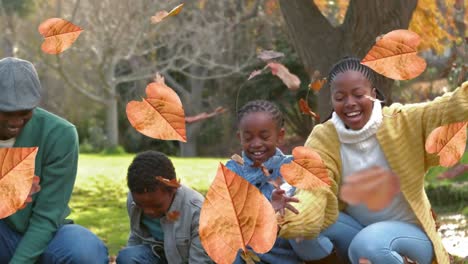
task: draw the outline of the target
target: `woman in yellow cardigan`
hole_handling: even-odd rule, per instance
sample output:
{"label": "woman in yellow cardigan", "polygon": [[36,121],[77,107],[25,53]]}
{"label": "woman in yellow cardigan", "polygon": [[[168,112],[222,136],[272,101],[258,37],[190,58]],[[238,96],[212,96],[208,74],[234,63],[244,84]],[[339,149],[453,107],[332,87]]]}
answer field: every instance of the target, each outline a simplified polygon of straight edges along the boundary
{"label": "woman in yellow cardigan", "polygon": [[[468,120],[468,82],[463,83],[462,87],[426,103],[403,105],[394,103],[389,107],[382,107],[378,100],[374,100],[379,95],[374,85],[375,73],[356,58],[346,58],[336,64],[332,69],[328,78],[332,94],[331,99],[334,111],[330,120],[314,128],[305,144],[318,152],[322,158],[334,183],[334,189],[337,194],[339,186],[349,178],[362,173],[372,174],[377,173],[384,174],[390,177],[398,177],[401,191],[397,193],[387,207],[377,212],[371,211],[364,205],[350,205],[342,206],[342,212],[347,216],[338,221],[350,223],[348,228],[344,229],[338,241],[334,241],[338,249],[347,249],[340,252],[347,255],[353,264],[363,260],[375,264],[405,263],[406,257],[420,264],[438,263],[449,264],[449,257],[445,250],[436,229],[435,221],[432,216],[430,203],[424,190],[424,175],[428,168],[438,164],[438,158],[433,154],[428,154],[424,147],[427,136],[438,126]],[[335,225],[330,228],[336,228],[343,225]]]}

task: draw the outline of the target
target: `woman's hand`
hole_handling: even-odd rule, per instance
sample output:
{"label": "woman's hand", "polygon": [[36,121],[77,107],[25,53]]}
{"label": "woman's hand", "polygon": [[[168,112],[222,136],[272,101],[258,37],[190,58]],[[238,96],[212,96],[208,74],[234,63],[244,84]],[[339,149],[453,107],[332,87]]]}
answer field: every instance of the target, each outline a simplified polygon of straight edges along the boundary
{"label": "woman's hand", "polygon": [[370,211],[378,211],[384,209],[392,202],[394,198],[400,191],[400,185],[398,176],[391,171],[377,166],[375,166],[368,169],[362,170],[346,177],[340,189],[340,199],[351,205],[356,205],[362,203],[366,204]]}
{"label": "woman's hand", "polygon": [[294,197],[290,197],[285,194],[285,190],[284,190],[277,188],[273,190],[271,197],[271,203],[275,211],[276,212],[280,211],[279,212],[282,217],[285,213],[285,209],[287,209],[296,214],[300,213],[299,212],[299,211],[289,203],[294,202],[296,203],[300,201],[298,199]]}

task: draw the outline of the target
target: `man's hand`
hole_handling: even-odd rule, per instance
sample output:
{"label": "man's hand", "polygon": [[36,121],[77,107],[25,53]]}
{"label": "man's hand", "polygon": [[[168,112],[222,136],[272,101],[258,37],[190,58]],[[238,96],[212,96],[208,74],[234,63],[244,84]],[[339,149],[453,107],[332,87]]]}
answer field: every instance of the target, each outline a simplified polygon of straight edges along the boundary
{"label": "man's hand", "polygon": [[33,183],[29,194],[24,204],[20,209],[20,210],[25,208],[26,207],[28,203],[32,202],[32,195],[33,195],[41,190],[41,188],[39,184],[40,180],[41,179],[37,176],[34,176],[33,181]]}
{"label": "man's hand", "polygon": [[362,203],[366,204],[370,211],[378,211],[384,209],[392,202],[394,198],[400,191],[400,185],[398,176],[391,171],[377,166],[375,166],[368,169],[362,170],[346,177],[340,191],[340,199],[351,205],[356,205]]}
{"label": "man's hand", "polygon": [[276,213],[278,210],[281,216],[284,216],[285,212],[285,208],[298,215],[299,211],[289,203],[294,202],[296,203],[300,201],[298,199],[294,197],[290,197],[285,194],[285,190],[279,189],[277,188],[273,190],[271,197],[271,203]]}

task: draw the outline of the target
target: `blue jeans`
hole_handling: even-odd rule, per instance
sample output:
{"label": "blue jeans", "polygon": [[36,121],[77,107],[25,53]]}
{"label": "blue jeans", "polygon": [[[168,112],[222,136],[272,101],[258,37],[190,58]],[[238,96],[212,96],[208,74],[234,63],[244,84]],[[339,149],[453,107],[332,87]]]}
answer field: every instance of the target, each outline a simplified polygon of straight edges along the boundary
{"label": "blue jeans", "polygon": [[[273,247],[270,251],[264,254],[257,254],[260,258],[262,263],[269,263],[274,264],[278,263],[285,264],[296,264],[305,261],[310,261],[322,259],[329,255],[332,251],[334,246],[330,238],[326,237],[322,232],[317,238],[308,240],[297,241],[293,239],[288,240],[283,238],[277,238]],[[233,264],[244,264],[245,262],[240,256],[240,251]]]}
{"label": "blue jeans", "polygon": [[359,258],[367,258],[371,263],[400,264],[404,263],[402,256],[406,256],[420,264],[431,264],[433,257],[433,248],[432,243],[423,230],[419,227],[413,224],[399,221],[385,221],[372,224],[365,227],[360,224],[347,214],[340,213],[338,221],[322,233],[333,238],[332,240],[338,252],[342,256],[348,256],[352,264],[359,264]]}
{"label": "blue jeans", "polygon": [[153,253],[151,247],[147,243],[143,245],[139,245],[126,247],[119,252],[116,261],[117,264],[160,264],[167,263],[166,261],[162,260]]}
{"label": "blue jeans", "polygon": [[[52,264],[56,263],[65,264],[79,263],[102,264],[109,262],[107,249],[101,240],[95,235],[83,227],[73,224],[64,225],[58,229],[55,235],[43,253],[39,258],[37,263],[44,264]],[[9,227],[4,221],[0,220],[0,263],[8,263],[12,257],[22,237],[22,235],[9,228]]]}

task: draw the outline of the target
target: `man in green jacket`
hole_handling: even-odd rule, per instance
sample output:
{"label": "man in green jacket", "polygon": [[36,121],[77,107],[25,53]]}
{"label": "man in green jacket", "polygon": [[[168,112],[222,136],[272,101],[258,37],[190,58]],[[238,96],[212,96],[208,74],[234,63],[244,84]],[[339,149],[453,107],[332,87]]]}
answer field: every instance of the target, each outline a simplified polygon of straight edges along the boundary
{"label": "man in green jacket", "polygon": [[35,162],[35,173],[40,179],[41,190],[32,196],[32,202],[28,203],[25,208],[4,219],[0,219],[0,263],[108,263],[108,256],[106,247],[100,239],[88,230],[78,225],[67,224],[65,219],[70,212],[68,205],[76,177],[78,154],[78,138],[76,128],[72,124],[61,118],[38,107],[40,99],[40,82],[34,67],[29,61],[13,58],[5,58],[0,60],[0,148],[19,147],[39,147]]}

